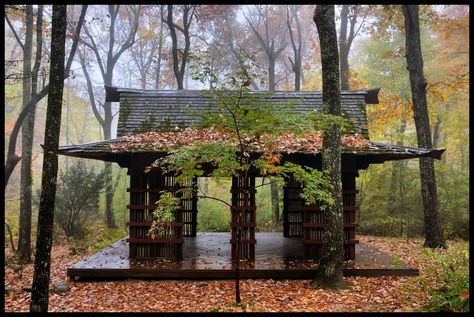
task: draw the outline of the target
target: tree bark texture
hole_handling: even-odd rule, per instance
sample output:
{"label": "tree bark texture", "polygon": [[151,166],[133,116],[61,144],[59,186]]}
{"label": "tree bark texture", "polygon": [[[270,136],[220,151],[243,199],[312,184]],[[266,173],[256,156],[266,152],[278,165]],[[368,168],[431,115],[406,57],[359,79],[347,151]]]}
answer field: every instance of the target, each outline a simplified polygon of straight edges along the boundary
{"label": "tree bark texture", "polygon": [[[432,149],[432,142],[427,103],[426,94],[426,89],[427,83],[424,77],[423,70],[423,63],[419,24],[419,5],[402,5],[406,37],[406,56],[412,95],[413,110],[418,144],[420,148]],[[424,246],[432,248],[441,247],[446,247],[446,244],[441,227],[439,212],[434,162],[432,158],[420,158],[419,161],[424,214],[425,234],[425,241]]]}
{"label": "tree bark texture", "polygon": [[[33,131],[34,121],[34,112],[29,112],[22,126],[22,154],[23,160],[21,164],[20,189],[20,209],[19,226],[18,255],[19,259],[24,262],[31,262],[31,228],[32,196],[31,191],[32,181],[31,168]],[[25,108],[31,98],[31,92],[32,84],[31,80],[32,72],[31,66],[33,37],[33,6],[27,4],[25,14],[25,40],[23,46],[23,55],[22,108]]]}
{"label": "tree bark texture", "polygon": [[[319,286],[327,288],[339,288],[343,286],[343,259],[344,255],[343,242],[343,217],[341,167],[341,154],[340,131],[337,125],[333,124],[324,132],[322,152],[322,169],[327,172],[332,187],[331,194],[335,204],[322,206],[325,232],[323,238],[324,242],[321,253],[320,265],[316,278],[313,282],[313,286]],[[339,67],[336,28],[335,30],[334,5],[317,5],[313,18],[318,30],[321,52],[323,100],[323,113],[340,116],[341,112],[340,98]]]}
{"label": "tree bark texture", "polygon": [[64,80],[65,40],[67,22],[66,19],[66,5],[53,5],[51,47],[51,53],[50,74],[49,78],[50,88],[48,93],[48,97],[44,144],[44,155],[40,204],[39,210],[37,238],[30,310],[32,312],[47,312],[48,308],[50,269],[50,263],[52,239],[58,162],[57,152],[59,144],[60,129]]}

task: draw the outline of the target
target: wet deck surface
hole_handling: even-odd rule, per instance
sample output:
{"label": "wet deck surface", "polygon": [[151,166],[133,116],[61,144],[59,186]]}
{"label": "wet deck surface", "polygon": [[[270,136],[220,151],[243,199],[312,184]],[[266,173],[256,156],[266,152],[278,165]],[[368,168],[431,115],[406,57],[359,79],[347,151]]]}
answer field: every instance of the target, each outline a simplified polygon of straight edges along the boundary
{"label": "wet deck surface", "polygon": [[[186,237],[183,247],[183,261],[174,261],[162,259],[144,260],[128,259],[128,244],[124,238],[86,259],[79,262],[68,268],[69,277],[108,278],[191,278],[195,279],[234,278],[234,267],[231,260],[230,233],[198,233],[197,237]],[[282,233],[256,233],[257,242],[254,261],[241,261],[240,274],[241,278],[312,278],[318,265],[317,261],[303,259],[304,250],[301,238],[284,238]],[[418,275],[418,269],[409,267],[405,263],[386,254],[367,244],[361,243],[356,245],[356,260],[345,262],[344,276],[353,276]]]}

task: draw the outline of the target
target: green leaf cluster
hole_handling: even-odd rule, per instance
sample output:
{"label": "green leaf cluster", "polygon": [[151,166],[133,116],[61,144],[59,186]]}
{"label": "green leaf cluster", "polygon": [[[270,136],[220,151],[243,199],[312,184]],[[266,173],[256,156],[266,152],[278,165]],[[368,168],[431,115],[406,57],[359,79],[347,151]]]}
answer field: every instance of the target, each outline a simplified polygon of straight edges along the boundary
{"label": "green leaf cluster", "polygon": [[153,219],[148,235],[152,237],[165,237],[165,228],[170,227],[171,223],[175,221],[174,213],[180,208],[180,198],[174,196],[171,192],[161,191],[160,199],[156,202],[157,206],[152,215]]}
{"label": "green leaf cluster", "polygon": [[298,165],[290,162],[286,162],[281,166],[279,166],[279,174],[288,177],[293,176],[297,182],[302,183],[303,187],[300,196],[304,200],[306,205],[311,205],[319,203],[323,209],[334,204],[334,199],[331,193],[333,186],[331,183],[326,171],[321,171],[314,168]]}

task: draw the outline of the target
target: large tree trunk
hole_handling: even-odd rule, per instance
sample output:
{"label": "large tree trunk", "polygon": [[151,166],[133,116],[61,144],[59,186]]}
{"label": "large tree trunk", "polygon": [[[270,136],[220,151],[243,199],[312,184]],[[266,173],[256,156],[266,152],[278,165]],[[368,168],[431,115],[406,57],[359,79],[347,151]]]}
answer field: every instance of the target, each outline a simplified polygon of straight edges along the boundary
{"label": "large tree trunk", "polygon": [[44,154],[42,178],[42,188],[40,202],[38,224],[38,229],[30,309],[31,312],[47,312],[48,308],[50,269],[50,262],[54,214],[58,160],[57,154],[59,142],[64,79],[65,40],[67,21],[66,5],[53,5],[51,45],[51,56],[48,99],[44,144]]}
{"label": "large tree trunk", "polygon": [[[331,194],[335,204],[322,206],[324,223],[324,243],[322,247],[320,262],[317,275],[312,285],[330,288],[339,288],[343,286],[343,219],[342,196],[340,128],[335,124],[331,124],[324,132],[322,152],[322,169],[327,171],[332,187]],[[323,113],[340,116],[341,112],[340,97],[338,49],[333,5],[317,5],[314,14],[313,19],[316,24],[319,36],[321,51],[322,75],[323,101]]]}
{"label": "large tree trunk", "polygon": [[[426,98],[426,89],[427,83],[424,77],[419,24],[419,5],[402,5],[406,35],[406,53],[412,96],[413,110],[417,136],[418,147],[432,149],[432,142]],[[419,160],[424,213],[425,235],[425,241],[424,246],[432,248],[441,247],[447,247],[442,233],[439,213],[434,162],[432,158],[420,158]]]}
{"label": "large tree trunk", "polygon": [[[32,186],[31,164],[32,156],[32,144],[34,120],[34,111],[29,112],[22,126],[22,157],[20,187],[20,206],[19,229],[18,252],[19,259],[24,262],[31,262],[31,224],[32,202],[31,186]],[[25,15],[25,39],[23,47],[23,74],[22,87],[23,91],[22,100],[22,108],[26,107],[31,98],[31,63],[32,53],[33,31],[33,5],[27,5]]]}
{"label": "large tree trunk", "polygon": [[271,57],[273,56],[268,56],[269,61],[268,68],[268,87],[269,91],[275,91],[275,62],[276,64],[275,58]]}

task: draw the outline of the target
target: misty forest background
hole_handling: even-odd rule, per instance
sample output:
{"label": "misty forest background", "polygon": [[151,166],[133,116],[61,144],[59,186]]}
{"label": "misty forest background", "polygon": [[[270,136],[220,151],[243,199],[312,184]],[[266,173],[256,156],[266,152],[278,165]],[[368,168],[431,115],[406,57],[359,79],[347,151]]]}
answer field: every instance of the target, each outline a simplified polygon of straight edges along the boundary
{"label": "misty forest background", "polygon": [[[173,7],[174,33],[178,40],[177,52],[186,58],[186,67],[179,69],[183,89],[209,89],[193,80],[193,73],[204,65],[221,77],[230,72],[245,71],[252,75],[252,89],[269,90],[321,90],[320,54],[316,28],[312,20],[314,6],[306,5],[299,6],[177,5]],[[131,6],[98,6],[89,6],[70,77],[65,82],[60,145],[85,143],[116,137],[118,103],[106,105],[104,85],[144,89],[179,89],[173,67],[173,48],[166,6],[155,5]],[[421,6],[420,17],[425,76],[428,82],[427,93],[434,148],[447,148],[442,160],[435,162],[441,220],[446,239],[469,239],[469,203],[468,199],[469,155],[469,6]],[[405,55],[405,37],[401,10],[391,6],[343,6],[336,6],[336,25],[340,38],[345,38],[345,48],[348,58],[348,83],[350,90],[380,87],[379,104],[367,106],[370,140],[416,147],[416,134],[412,113],[410,88]],[[60,173],[54,235],[56,244],[69,239],[73,253],[88,248],[98,250],[127,235],[128,178],[125,169],[112,165],[113,215],[115,226],[107,226],[105,216],[106,197],[103,176],[104,162],[59,156]],[[357,180],[358,234],[410,237],[423,235],[423,211],[418,163],[416,159],[369,166],[367,170],[361,171]],[[25,41],[25,9],[11,6],[5,9],[14,32],[5,22],[5,140],[6,144],[22,106],[23,84],[23,49],[18,40]],[[35,247],[38,204],[37,198],[41,180],[42,154],[46,108],[46,97],[36,106],[32,154],[32,188],[33,198],[32,243]],[[270,185],[259,188],[257,195],[257,227],[259,231],[282,231],[282,187],[277,190]],[[200,200],[198,204],[198,231],[229,231],[230,214],[227,208],[211,200]],[[21,161],[14,170],[5,191],[5,221],[10,225],[15,242],[19,232],[20,188]],[[48,77],[49,53],[51,29],[51,6],[44,6],[41,57],[38,72],[38,85],[40,90]],[[212,196],[230,201],[230,180],[214,180],[202,178],[199,185]],[[70,5],[68,15],[71,35],[80,13],[80,6]],[[72,43],[70,36],[66,43],[66,55]],[[345,21],[346,32],[341,31],[341,20]],[[21,153],[21,143],[19,139],[16,152]],[[37,48],[34,35],[31,47]],[[260,178],[257,182],[271,182]]]}

